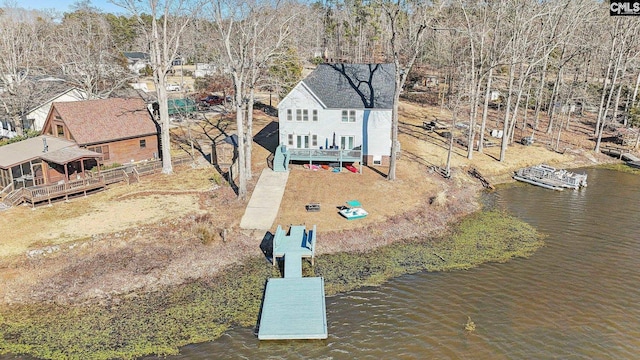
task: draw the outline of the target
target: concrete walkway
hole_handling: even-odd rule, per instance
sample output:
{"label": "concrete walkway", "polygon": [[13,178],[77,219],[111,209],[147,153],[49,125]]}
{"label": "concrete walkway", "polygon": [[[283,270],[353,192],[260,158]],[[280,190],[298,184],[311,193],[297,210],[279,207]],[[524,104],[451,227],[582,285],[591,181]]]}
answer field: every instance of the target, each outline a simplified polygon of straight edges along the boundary
{"label": "concrete walkway", "polygon": [[262,230],[266,231],[270,230],[276,218],[285,189],[288,178],[289,172],[275,172],[266,167],[262,172],[250,199],[240,223],[240,228],[250,230]]}

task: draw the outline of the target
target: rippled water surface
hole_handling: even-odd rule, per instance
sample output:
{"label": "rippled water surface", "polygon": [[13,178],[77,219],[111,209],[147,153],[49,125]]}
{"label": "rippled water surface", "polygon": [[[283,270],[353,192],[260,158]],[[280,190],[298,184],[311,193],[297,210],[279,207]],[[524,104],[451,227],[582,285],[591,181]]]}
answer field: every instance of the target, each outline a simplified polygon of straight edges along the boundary
{"label": "rippled water surface", "polygon": [[[176,359],[242,358],[251,359],[413,359],[420,358],[443,359],[639,359],[640,352],[640,177],[599,169],[588,170],[589,187],[579,191],[552,191],[528,185],[503,188],[487,200],[505,208],[548,235],[547,245],[530,258],[517,260],[504,264],[488,264],[472,270],[446,273],[423,273],[399,277],[380,287],[363,289],[327,299],[328,339],[324,341],[295,341],[259,342],[250,328],[236,328],[214,342],[186,347]],[[468,316],[476,323],[476,331],[469,333],[463,329]]]}

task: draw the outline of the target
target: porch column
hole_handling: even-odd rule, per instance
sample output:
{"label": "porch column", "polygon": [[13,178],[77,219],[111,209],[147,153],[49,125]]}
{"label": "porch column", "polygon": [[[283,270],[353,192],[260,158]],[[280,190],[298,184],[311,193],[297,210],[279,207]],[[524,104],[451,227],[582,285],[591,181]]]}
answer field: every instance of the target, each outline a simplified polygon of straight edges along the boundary
{"label": "porch column", "polygon": [[85,174],[84,163],[85,159],[81,158],[80,161],[81,165],[81,169],[83,181],[84,193],[85,198],[87,195],[87,183]]}
{"label": "porch column", "polygon": [[65,183],[64,187],[65,197],[65,201],[68,201],[68,186],[69,180],[68,167],[68,163],[66,163],[63,165],[65,172]]}
{"label": "porch column", "polygon": [[86,178],[85,173],[84,163],[85,159],[80,159],[81,167],[81,171],[83,179],[85,179]]}

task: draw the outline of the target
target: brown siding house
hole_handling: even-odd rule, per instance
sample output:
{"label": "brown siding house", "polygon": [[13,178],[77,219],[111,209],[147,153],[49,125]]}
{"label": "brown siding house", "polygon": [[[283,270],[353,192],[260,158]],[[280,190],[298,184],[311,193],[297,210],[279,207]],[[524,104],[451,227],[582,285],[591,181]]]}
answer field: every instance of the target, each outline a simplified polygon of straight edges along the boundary
{"label": "brown siding house", "polygon": [[65,139],[76,143],[81,147],[94,152],[102,154],[102,164],[107,165],[117,163],[122,164],[155,158],[159,158],[159,130],[146,105],[142,99],[127,99],[114,98],[108,99],[68,102],[54,102],[43,128],[43,134]]}

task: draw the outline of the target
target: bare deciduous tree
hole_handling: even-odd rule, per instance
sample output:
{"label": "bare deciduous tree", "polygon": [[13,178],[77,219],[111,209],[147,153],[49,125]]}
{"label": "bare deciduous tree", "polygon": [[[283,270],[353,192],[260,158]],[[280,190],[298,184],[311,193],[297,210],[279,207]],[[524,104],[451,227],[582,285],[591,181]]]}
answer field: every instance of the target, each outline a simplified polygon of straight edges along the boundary
{"label": "bare deciduous tree", "polygon": [[102,14],[85,9],[66,14],[62,22],[57,28],[55,39],[52,43],[51,59],[57,63],[68,82],[77,87],[86,91],[90,98],[101,98],[108,97],[111,92],[121,87],[133,77],[126,67],[126,63],[112,38],[110,26]]}
{"label": "bare deciduous tree", "polygon": [[392,181],[396,179],[397,155],[400,149],[398,138],[398,110],[399,98],[408,76],[418,56],[422,53],[425,42],[425,32],[434,29],[435,17],[439,9],[430,2],[421,0],[415,1],[400,0],[390,1],[382,0],[378,3],[384,13],[388,28],[390,57],[395,65],[395,88],[392,113],[391,148],[389,170],[386,178]]}
{"label": "bare deciduous tree", "polygon": [[222,62],[231,75],[234,87],[234,101],[236,113],[236,123],[238,135],[238,197],[242,200],[246,199],[247,189],[247,182],[252,176],[251,166],[253,119],[253,105],[255,101],[255,90],[259,81],[267,72],[270,62],[283,48],[283,44],[291,34],[290,22],[294,18],[296,13],[290,11],[292,4],[266,1],[239,1],[233,0],[223,1],[212,1],[212,14],[219,34],[224,55]]}
{"label": "bare deciduous tree", "polygon": [[113,4],[126,10],[138,21],[139,29],[144,35],[149,47],[151,67],[153,71],[153,81],[156,88],[161,128],[161,145],[163,168],[162,173],[167,174],[173,174],[170,149],[170,133],[169,129],[170,123],[168,108],[167,81],[167,75],[172,68],[172,63],[178,54],[181,42],[181,37],[186,27],[197,12],[198,6],[189,0],[109,0]]}

